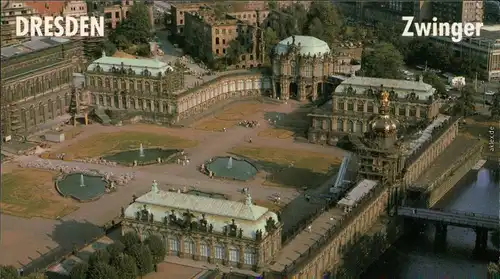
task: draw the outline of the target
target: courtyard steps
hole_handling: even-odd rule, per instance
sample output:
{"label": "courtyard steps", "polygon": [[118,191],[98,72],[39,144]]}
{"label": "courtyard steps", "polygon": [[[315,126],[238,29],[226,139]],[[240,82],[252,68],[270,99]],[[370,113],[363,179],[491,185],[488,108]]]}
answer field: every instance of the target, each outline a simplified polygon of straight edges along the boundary
{"label": "courtyard steps", "polygon": [[104,109],[96,109],[94,113],[97,118],[98,122],[99,122],[104,125],[108,125],[111,124],[111,120],[109,116],[106,113]]}

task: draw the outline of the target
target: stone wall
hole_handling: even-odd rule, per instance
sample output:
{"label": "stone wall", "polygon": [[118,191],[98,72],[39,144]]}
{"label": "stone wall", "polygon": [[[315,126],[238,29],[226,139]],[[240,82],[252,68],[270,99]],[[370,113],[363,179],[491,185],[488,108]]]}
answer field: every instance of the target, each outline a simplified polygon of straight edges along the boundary
{"label": "stone wall", "polygon": [[373,193],[368,196],[364,202],[348,214],[345,220],[338,226],[325,244],[319,244],[315,252],[300,258],[287,270],[286,275],[280,274],[272,274],[272,278],[293,278],[300,279],[321,278],[326,273],[335,270],[341,266],[342,262],[342,251],[351,241],[356,241],[356,237],[365,233],[378,221],[379,217],[385,215],[390,194],[389,195],[390,188],[383,186],[379,186]]}
{"label": "stone wall", "polygon": [[482,152],[481,152],[483,145],[480,141],[478,144],[471,148],[469,152],[461,158],[457,159],[443,174],[443,175],[436,180],[430,187],[427,194],[427,207],[431,208],[453,188],[471,169],[482,157]]}
{"label": "stone wall", "polygon": [[271,80],[266,74],[254,71],[247,72],[243,72],[221,76],[198,87],[185,91],[178,96],[176,101],[175,118],[175,122],[188,118],[194,115],[199,114],[209,109],[214,105],[220,102],[232,99],[236,100],[243,97],[258,96],[264,94],[271,95]]}

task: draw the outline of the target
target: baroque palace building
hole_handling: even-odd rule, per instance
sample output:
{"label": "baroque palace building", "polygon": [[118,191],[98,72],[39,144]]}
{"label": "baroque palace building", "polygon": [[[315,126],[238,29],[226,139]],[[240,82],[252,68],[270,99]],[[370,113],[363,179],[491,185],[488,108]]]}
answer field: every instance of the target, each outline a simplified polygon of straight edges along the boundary
{"label": "baroque palace building", "polygon": [[102,57],[92,62],[87,68],[85,74],[86,84],[86,88],[89,93],[89,102],[91,106],[132,112],[136,111],[151,115],[154,114],[154,117],[163,118],[176,114],[176,105],[173,93],[184,87],[184,74],[165,63],[152,59],[138,59],[109,57],[104,52]]}
{"label": "baroque palace building", "polygon": [[272,63],[273,97],[286,100],[290,98],[302,101],[309,99],[314,101],[319,97],[326,98],[333,89],[332,85],[329,78],[335,74],[352,74],[354,71],[354,66],[350,65],[351,57],[338,55],[331,51],[327,43],[314,37],[312,36],[292,36],[278,43],[273,52]]}
{"label": "baroque palace building", "polygon": [[1,48],[1,55],[2,62],[1,69],[1,87],[2,91],[1,118],[2,134],[4,138],[33,131],[36,126],[47,122],[66,113],[70,100],[74,74],[82,71],[85,64],[83,57],[83,49],[81,41],[77,41],[60,38],[44,38],[32,40],[18,45]]}
{"label": "baroque palace building", "polygon": [[[380,248],[380,255],[390,244],[389,234],[398,234],[398,228],[393,232],[390,226],[395,226],[392,216],[396,207],[400,205],[405,192],[416,191],[428,197],[426,201],[430,206],[446,194],[477,160],[481,153],[483,142],[459,135],[458,124],[461,118],[438,114],[422,132],[401,129],[407,120],[391,115],[391,95],[387,90],[374,95],[377,100],[377,113],[368,121],[368,130],[365,135],[353,134],[348,136],[353,146],[352,162],[353,181],[335,187],[329,204],[321,210],[298,231],[291,236],[283,230],[287,220],[263,207],[253,205],[249,195],[244,203],[198,196],[186,193],[159,191],[155,181],[150,192],[136,199],[126,208],[122,209],[122,233],[135,232],[142,238],[155,233],[164,240],[169,255],[197,261],[202,261],[237,268],[241,271],[250,269],[262,274],[266,278],[278,279],[293,278],[299,279],[322,278],[331,278],[343,264],[343,252],[362,235],[372,236],[380,233],[384,236],[387,246]],[[309,224],[315,233],[307,231]],[[461,159],[456,159],[458,153]]]}
{"label": "baroque palace building", "polygon": [[333,92],[332,99],[309,114],[311,121],[308,136],[310,142],[328,142],[333,143],[338,136],[353,133],[361,134],[367,132],[370,119],[375,115],[379,113],[377,96],[384,91],[389,91],[391,103],[389,113],[406,124],[427,123],[439,114],[439,103],[434,97],[435,90],[432,86],[421,81],[412,81],[362,77],[351,77],[342,82]]}
{"label": "baroque palace building", "polygon": [[249,194],[244,202],[240,202],[211,198],[176,192],[158,190],[156,181],[154,181],[150,192],[138,198],[126,208],[122,210],[122,234],[131,231],[135,232],[143,239],[152,234],[156,234],[165,242],[167,254],[189,259],[233,266],[240,268],[258,270],[273,259],[281,248],[281,235],[282,225],[277,214],[264,207],[254,205]]}
{"label": "baroque palace building", "polygon": [[271,90],[270,78],[265,72],[251,71],[235,72],[223,75],[193,88],[188,89],[184,88],[184,75],[183,70],[179,70],[167,64],[154,59],[137,59],[110,57],[104,55],[90,64],[85,73],[85,94],[91,107],[98,109],[102,108],[110,111],[123,114],[125,118],[129,117],[139,117],[145,120],[160,123],[174,123],[200,113],[223,101],[233,100],[265,94],[270,94]]}

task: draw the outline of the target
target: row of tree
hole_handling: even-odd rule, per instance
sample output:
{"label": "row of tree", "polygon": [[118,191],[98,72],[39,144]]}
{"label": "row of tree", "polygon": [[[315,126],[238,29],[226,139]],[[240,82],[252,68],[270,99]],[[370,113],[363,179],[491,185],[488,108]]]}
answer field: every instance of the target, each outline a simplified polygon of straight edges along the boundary
{"label": "row of tree", "polygon": [[[371,58],[365,59],[371,64],[362,67],[366,70],[366,75],[371,75],[375,77],[390,78],[400,78],[400,74],[394,67],[404,64],[415,66],[418,65],[426,65],[431,68],[439,69],[446,72],[463,75],[470,78],[475,78],[477,73],[478,79],[486,79],[487,72],[480,66],[485,64],[484,57],[467,55],[465,56],[460,56],[451,48],[426,38],[417,38],[409,39],[400,35],[403,29],[403,27],[396,24],[392,25],[377,24],[364,40],[364,45],[369,49],[365,55],[370,57],[374,55],[379,56],[375,63],[370,63]],[[370,52],[370,48],[380,52],[382,44],[385,46],[381,49],[385,54],[378,54]],[[385,57],[389,63],[375,64]],[[357,29],[363,30],[361,27]],[[384,49],[392,52],[384,51]],[[372,42],[379,42],[374,44]],[[385,65],[390,64],[390,66]]]}
{"label": "row of tree", "polygon": [[122,237],[121,241],[117,241],[103,249],[97,251],[89,257],[88,263],[80,263],[74,266],[70,273],[70,279],[135,279],[139,276],[143,276],[155,270],[157,264],[163,261],[166,254],[166,249],[165,244],[162,239],[155,235],[150,235],[145,241],[141,242],[136,233],[129,232]]}

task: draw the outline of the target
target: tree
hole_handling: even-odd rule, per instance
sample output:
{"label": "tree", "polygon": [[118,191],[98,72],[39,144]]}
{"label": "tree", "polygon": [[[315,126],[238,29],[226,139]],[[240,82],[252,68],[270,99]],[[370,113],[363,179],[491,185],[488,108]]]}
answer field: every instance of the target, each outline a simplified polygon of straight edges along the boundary
{"label": "tree", "polygon": [[227,52],[228,65],[232,65],[237,63],[240,62],[240,58],[242,54],[244,54],[246,50],[242,44],[239,39],[235,39],[231,41],[230,41]]}
{"label": "tree", "polygon": [[362,70],[363,74],[370,77],[385,78],[397,79],[402,77],[400,70],[404,66],[403,58],[399,51],[391,44],[387,43],[380,43],[375,45],[373,49],[371,50],[364,51],[362,57]]}
{"label": "tree", "polygon": [[124,254],[121,254],[116,260],[112,261],[111,265],[114,267],[117,272],[120,279],[136,279],[138,274],[138,272],[137,265],[135,260],[132,256]]}
{"label": "tree", "polygon": [[426,71],[423,76],[423,80],[424,82],[429,84],[435,88],[437,94],[444,95],[446,94],[446,86],[444,82],[434,73],[432,72]]}
{"label": "tree", "polygon": [[125,245],[121,242],[119,241],[115,241],[115,242],[111,244],[106,247],[107,252],[109,253],[110,259],[116,258],[122,254],[125,249]]}
{"label": "tree", "polygon": [[264,42],[267,53],[266,59],[270,58],[269,57],[273,52],[274,47],[279,43],[279,39],[276,32],[272,29],[273,28],[268,27],[264,30]]}
{"label": "tree", "polygon": [[124,245],[125,246],[125,250],[129,250],[130,248],[136,244],[140,243],[140,240],[136,232],[128,232],[122,236],[121,241]]}
{"label": "tree", "polygon": [[120,35],[123,35],[130,43],[137,44],[144,44],[149,42],[152,36],[151,29],[152,27],[150,23],[147,6],[142,2],[136,1],[129,11],[127,18],[123,20],[111,34],[110,37],[111,41],[116,44],[117,41]]}
{"label": "tree", "polygon": [[305,27],[303,30],[307,29],[311,30],[310,25],[317,24],[316,17],[321,22],[322,28],[324,31],[322,36],[318,38],[324,41],[331,45],[337,39],[339,35],[344,22],[342,17],[336,7],[336,6],[327,1],[313,1],[307,13],[307,22]]}
{"label": "tree", "polygon": [[150,235],[146,240],[146,244],[151,252],[152,257],[153,261],[154,264],[158,264],[164,260],[167,252],[166,249],[166,245],[163,240],[159,237],[155,235]]}
{"label": "tree", "polygon": [[13,266],[0,266],[0,278],[5,279],[18,279],[19,277],[18,269]]}
{"label": "tree", "polygon": [[466,86],[461,89],[461,94],[459,98],[458,99],[457,105],[457,109],[460,114],[465,117],[472,115],[475,109],[473,96],[475,92],[475,90],[473,86],[469,84],[466,85]]}
{"label": "tree", "polygon": [[307,27],[308,31],[307,33],[311,36],[318,38],[320,38],[324,37],[325,31],[323,28],[323,25],[320,19],[316,17],[314,18],[313,18]]}
{"label": "tree", "polygon": [[498,263],[493,263],[493,262],[488,264],[488,272],[492,279],[493,278],[497,278],[497,276],[500,276],[500,262]]}
{"label": "tree", "polygon": [[267,6],[269,10],[274,10],[278,9],[278,5],[276,0],[271,0],[267,1]]}
{"label": "tree", "polygon": [[115,269],[108,264],[103,262],[99,262],[92,266],[89,270],[87,279],[119,279],[119,278]]}
{"label": "tree", "polygon": [[489,109],[491,116],[490,114],[491,119],[496,120],[500,120],[500,89],[493,97],[492,103]]}
{"label": "tree", "polygon": [[69,276],[70,279],[85,279],[87,278],[87,274],[89,267],[87,263],[83,263],[83,262],[75,265],[71,270]]}
{"label": "tree", "polygon": [[138,273],[138,274],[142,276],[147,274],[151,272],[153,269],[153,259],[152,257],[151,252],[148,247],[148,246],[141,244],[134,244],[127,253],[128,254],[133,257],[137,265]]}
{"label": "tree", "polygon": [[107,250],[103,249],[95,251],[93,254],[90,255],[88,262],[89,266],[92,266],[96,264],[97,263],[104,263],[108,264],[110,260],[110,255]]}

